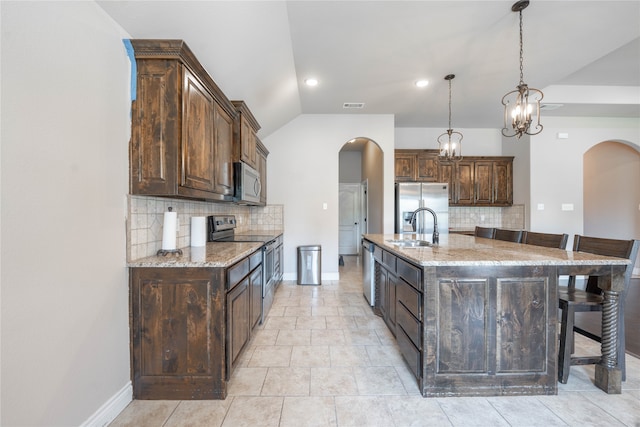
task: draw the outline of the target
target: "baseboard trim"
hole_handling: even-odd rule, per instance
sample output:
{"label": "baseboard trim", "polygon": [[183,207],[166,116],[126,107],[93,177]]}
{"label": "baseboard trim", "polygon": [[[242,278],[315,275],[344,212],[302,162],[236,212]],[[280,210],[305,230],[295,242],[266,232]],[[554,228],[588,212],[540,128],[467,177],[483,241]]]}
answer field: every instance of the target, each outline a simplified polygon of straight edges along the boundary
{"label": "baseboard trim", "polygon": [[133,399],[132,384],[130,380],[124,387],[115,394],[106,402],[79,427],[105,427],[115,419]]}

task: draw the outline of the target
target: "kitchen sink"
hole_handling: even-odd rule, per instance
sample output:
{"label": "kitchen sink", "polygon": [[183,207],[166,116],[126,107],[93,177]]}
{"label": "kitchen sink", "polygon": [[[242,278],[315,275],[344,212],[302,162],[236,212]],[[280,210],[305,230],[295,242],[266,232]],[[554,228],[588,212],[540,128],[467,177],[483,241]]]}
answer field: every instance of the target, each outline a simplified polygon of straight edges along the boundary
{"label": "kitchen sink", "polygon": [[404,239],[400,239],[402,240],[387,240],[387,242],[397,246],[404,247],[429,247],[434,245],[431,242],[424,240]]}

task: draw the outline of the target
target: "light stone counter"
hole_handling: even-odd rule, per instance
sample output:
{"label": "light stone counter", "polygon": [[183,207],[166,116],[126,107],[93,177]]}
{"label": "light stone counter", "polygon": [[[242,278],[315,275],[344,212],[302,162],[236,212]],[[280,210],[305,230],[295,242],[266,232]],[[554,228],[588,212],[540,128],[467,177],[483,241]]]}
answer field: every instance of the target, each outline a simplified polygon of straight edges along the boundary
{"label": "light stone counter", "polygon": [[163,267],[167,268],[184,267],[202,267],[206,268],[215,267],[228,267],[256,251],[263,245],[259,242],[208,242],[206,246],[197,248],[191,247],[182,248],[183,255],[177,255],[171,254],[164,256],[152,256],[136,260],[128,263],[127,267]]}
{"label": "light stone counter", "polygon": [[537,266],[552,265],[556,266],[595,265],[629,265],[629,260],[563,250],[476,237],[458,234],[441,234],[439,244],[434,246],[412,247],[404,247],[392,244],[389,240],[412,239],[431,241],[431,235],[423,234],[365,234],[364,238],[408,260],[424,266]]}

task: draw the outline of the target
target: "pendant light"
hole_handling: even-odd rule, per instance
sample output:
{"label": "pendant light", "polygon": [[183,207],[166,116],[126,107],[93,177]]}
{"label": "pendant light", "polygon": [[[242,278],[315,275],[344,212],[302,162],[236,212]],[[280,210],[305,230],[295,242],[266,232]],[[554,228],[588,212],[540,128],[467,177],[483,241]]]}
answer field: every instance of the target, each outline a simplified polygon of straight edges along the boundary
{"label": "pendant light", "polygon": [[[502,103],[504,107],[504,126],[501,133],[506,137],[515,137],[520,138],[523,134],[532,135],[538,134],[542,131],[543,127],[540,122],[540,102],[543,97],[542,91],[534,88],[530,88],[523,82],[523,29],[522,12],[529,4],[529,0],[520,0],[513,4],[511,8],[512,12],[519,12],[520,30],[519,29],[520,39],[520,80],[516,90],[507,93],[502,99]],[[535,124],[532,128],[531,126],[535,115]]]}
{"label": "pendant light", "polygon": [[451,124],[451,81],[455,78],[455,74],[450,74],[443,78],[449,82],[449,127],[446,132],[440,135],[437,140],[439,147],[439,155],[441,159],[458,161],[462,158],[461,151],[461,142],[464,136],[459,132],[453,130]]}

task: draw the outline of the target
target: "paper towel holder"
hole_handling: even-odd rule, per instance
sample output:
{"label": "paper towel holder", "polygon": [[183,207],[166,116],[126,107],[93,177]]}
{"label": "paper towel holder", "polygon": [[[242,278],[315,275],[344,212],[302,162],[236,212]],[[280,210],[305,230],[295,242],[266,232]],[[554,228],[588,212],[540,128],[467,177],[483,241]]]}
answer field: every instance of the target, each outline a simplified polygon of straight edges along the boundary
{"label": "paper towel holder", "polygon": [[171,250],[159,249],[161,250],[158,250],[156,255],[159,256],[161,255],[164,256],[171,254],[183,255],[183,253],[181,249],[177,249]]}
{"label": "paper towel holder", "polygon": [[[160,249],[159,251],[158,249],[156,256],[161,256],[159,255],[165,256],[171,254],[183,255],[183,253],[181,249]],[[167,211],[172,212],[172,207],[169,207]]]}

